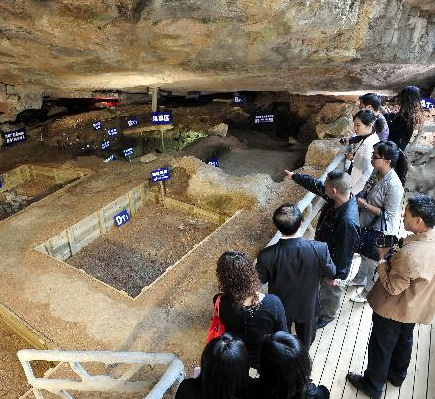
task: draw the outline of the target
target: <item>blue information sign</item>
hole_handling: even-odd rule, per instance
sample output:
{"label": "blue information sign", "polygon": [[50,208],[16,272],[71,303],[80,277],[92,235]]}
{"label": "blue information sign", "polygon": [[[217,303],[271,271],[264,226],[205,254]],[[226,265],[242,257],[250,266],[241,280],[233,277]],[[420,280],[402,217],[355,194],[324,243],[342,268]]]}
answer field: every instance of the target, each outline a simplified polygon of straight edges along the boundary
{"label": "blue information sign", "polygon": [[94,131],[95,130],[100,130],[102,128],[102,124],[101,121],[97,121],[92,123]]}
{"label": "blue information sign", "polygon": [[7,133],[2,133],[5,143],[3,143],[7,146],[8,146],[12,145],[18,142],[26,141],[27,139],[27,133],[25,128],[21,128]]}
{"label": "blue information sign", "polygon": [[130,220],[130,216],[127,210],[123,210],[123,211],[114,216],[114,220],[117,227],[119,227],[126,223]]}
{"label": "blue information sign", "polygon": [[273,114],[270,114],[266,115],[256,115],[255,118],[254,123],[256,124],[269,123],[273,123],[274,121],[274,116]]}
{"label": "blue information sign", "polygon": [[110,128],[107,130],[107,134],[110,136],[117,136],[118,132],[117,133],[117,128]]}
{"label": "blue information sign", "polygon": [[105,140],[107,141],[103,141],[101,144],[101,149],[103,149],[103,150],[108,148],[110,144],[109,140]]}
{"label": "blue information sign", "polygon": [[132,155],[134,152],[133,148],[126,148],[128,149],[124,149],[123,152],[124,157],[126,157]]}
{"label": "blue information sign", "polygon": [[112,154],[112,155],[105,159],[104,160],[103,162],[110,162],[115,160],[116,158],[114,154]]}
{"label": "blue information sign", "polygon": [[169,169],[167,166],[166,168],[162,168],[155,170],[151,172],[151,182],[157,182],[166,180],[170,179]]}
{"label": "blue information sign", "polygon": [[219,167],[219,162],[217,158],[212,158],[207,161],[207,164],[215,167]]}
{"label": "blue information sign", "polygon": [[138,118],[136,117],[132,117],[127,119],[127,126],[130,127],[137,126],[138,124]]}
{"label": "blue information sign", "polygon": [[426,110],[435,109],[435,99],[433,98],[423,98],[421,101],[422,108]]}
{"label": "blue information sign", "polygon": [[233,99],[233,103],[236,104],[245,104],[246,102],[246,97],[244,96],[238,95],[234,95]]}
{"label": "blue information sign", "polygon": [[151,124],[155,124],[162,125],[171,124],[172,122],[172,114],[171,110],[166,112],[152,112],[151,115]]}

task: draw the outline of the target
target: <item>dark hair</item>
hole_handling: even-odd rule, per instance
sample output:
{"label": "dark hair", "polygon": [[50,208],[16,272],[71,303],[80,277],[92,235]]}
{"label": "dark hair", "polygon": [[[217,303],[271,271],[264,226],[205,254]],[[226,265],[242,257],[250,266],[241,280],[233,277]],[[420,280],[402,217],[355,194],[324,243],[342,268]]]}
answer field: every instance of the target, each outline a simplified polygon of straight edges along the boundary
{"label": "dark hair", "polygon": [[227,251],[221,255],[217,263],[216,274],[220,290],[226,295],[230,297],[240,308],[248,297],[253,296],[255,300],[258,300],[258,292],[261,286],[261,284],[255,267],[252,262],[245,253],[236,251]]}
{"label": "dark hair", "polygon": [[210,341],[206,346],[202,353],[201,360],[201,370],[200,375],[202,387],[201,399],[233,399],[241,395],[245,396],[247,389],[248,372],[249,372],[248,354],[245,345],[241,339],[228,333],[226,333],[221,336]]}
{"label": "dark hair", "polygon": [[275,210],[273,217],[273,221],[275,225],[280,232],[285,235],[291,235],[295,234],[301,225],[302,220],[302,216],[301,212],[297,206],[289,203],[285,203]]}
{"label": "dark hair", "polygon": [[421,101],[420,88],[413,86],[407,86],[401,90],[397,96],[398,101],[400,105],[399,115],[405,119],[408,126],[414,129],[419,126],[424,122],[424,116],[421,105]]}
{"label": "dark hair", "polygon": [[373,148],[377,150],[379,154],[383,159],[391,161],[391,166],[395,171],[401,181],[403,186],[405,185],[406,177],[408,170],[408,165],[406,157],[399,147],[394,142],[390,141],[382,141],[375,144]]}
{"label": "dark hair", "polygon": [[344,171],[342,170],[333,170],[327,174],[327,180],[331,185],[334,188],[341,194],[345,194],[349,193],[351,188],[350,183],[350,175]]}
{"label": "dark hair", "polygon": [[290,399],[294,397],[303,397],[310,382],[311,366],[311,361],[307,350],[294,335],[281,331],[264,337],[260,357],[260,378],[264,386],[268,387],[269,398],[274,399]]}
{"label": "dark hair", "polygon": [[379,111],[381,104],[381,100],[377,94],[373,93],[367,93],[359,97],[359,100],[366,106],[371,105],[374,111]]}
{"label": "dark hair", "polygon": [[435,199],[431,198],[426,195],[421,194],[412,197],[408,199],[408,207],[409,211],[413,217],[421,217],[427,227],[431,228],[435,227]]}
{"label": "dark hair", "polygon": [[353,118],[354,121],[356,118],[360,119],[363,124],[367,126],[369,126],[376,121],[376,117],[372,111],[368,110],[361,110],[355,114]]}

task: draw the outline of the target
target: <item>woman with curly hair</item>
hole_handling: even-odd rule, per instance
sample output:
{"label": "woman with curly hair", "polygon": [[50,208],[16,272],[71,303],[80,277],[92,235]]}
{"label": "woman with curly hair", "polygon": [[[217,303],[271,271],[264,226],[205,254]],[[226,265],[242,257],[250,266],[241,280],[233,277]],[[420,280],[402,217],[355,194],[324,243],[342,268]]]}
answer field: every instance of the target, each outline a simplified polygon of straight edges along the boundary
{"label": "woman with curly hair", "polygon": [[235,334],[245,342],[248,351],[250,367],[258,369],[262,339],[264,335],[280,331],[287,331],[287,325],[284,308],[279,298],[271,294],[263,294],[259,292],[261,284],[255,267],[245,253],[234,251],[227,251],[221,255],[217,263],[216,273],[221,294],[216,295],[214,301],[221,295],[220,306],[220,316],[227,332]]}
{"label": "woman with curly hair", "polygon": [[397,113],[387,113],[386,109],[381,108],[382,113],[383,112],[389,126],[390,135],[388,139],[396,143],[401,150],[404,151],[410,141],[413,134],[413,131],[422,125],[424,121],[424,116],[421,105],[421,97],[419,88],[414,86],[406,86],[397,96],[397,98],[400,108]]}

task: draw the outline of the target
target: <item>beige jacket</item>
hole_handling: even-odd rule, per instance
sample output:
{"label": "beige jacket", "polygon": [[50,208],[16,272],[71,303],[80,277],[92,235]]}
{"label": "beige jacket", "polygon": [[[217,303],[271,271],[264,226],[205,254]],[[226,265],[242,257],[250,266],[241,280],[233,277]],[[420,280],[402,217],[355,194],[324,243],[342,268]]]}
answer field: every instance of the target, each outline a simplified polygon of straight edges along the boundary
{"label": "beige jacket", "polygon": [[431,324],[435,316],[435,230],[433,229],[428,232],[409,236],[404,239],[404,245],[390,260],[388,264],[384,263],[378,266],[379,278],[367,297],[369,304],[376,313],[383,317],[405,323],[412,323]]}

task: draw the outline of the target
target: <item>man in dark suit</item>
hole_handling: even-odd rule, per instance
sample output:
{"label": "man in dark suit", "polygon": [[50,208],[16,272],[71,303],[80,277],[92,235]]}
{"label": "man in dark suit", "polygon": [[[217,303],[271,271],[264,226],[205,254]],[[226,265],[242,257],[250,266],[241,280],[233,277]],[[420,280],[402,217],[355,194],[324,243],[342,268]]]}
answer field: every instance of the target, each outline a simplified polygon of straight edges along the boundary
{"label": "man in dark suit", "polygon": [[308,240],[298,236],[302,220],[301,212],[297,206],[287,203],[278,208],[274,213],[273,220],[275,225],[282,235],[280,240],[275,244],[260,251],[257,260],[257,268],[260,279],[263,283],[268,283],[268,292],[278,296],[284,305],[289,331],[293,322],[295,324],[296,334],[308,349],[315,338],[317,327],[317,319],[320,311],[319,296],[319,285],[322,278],[334,279],[336,268],[330,256],[327,244],[323,242]]}

